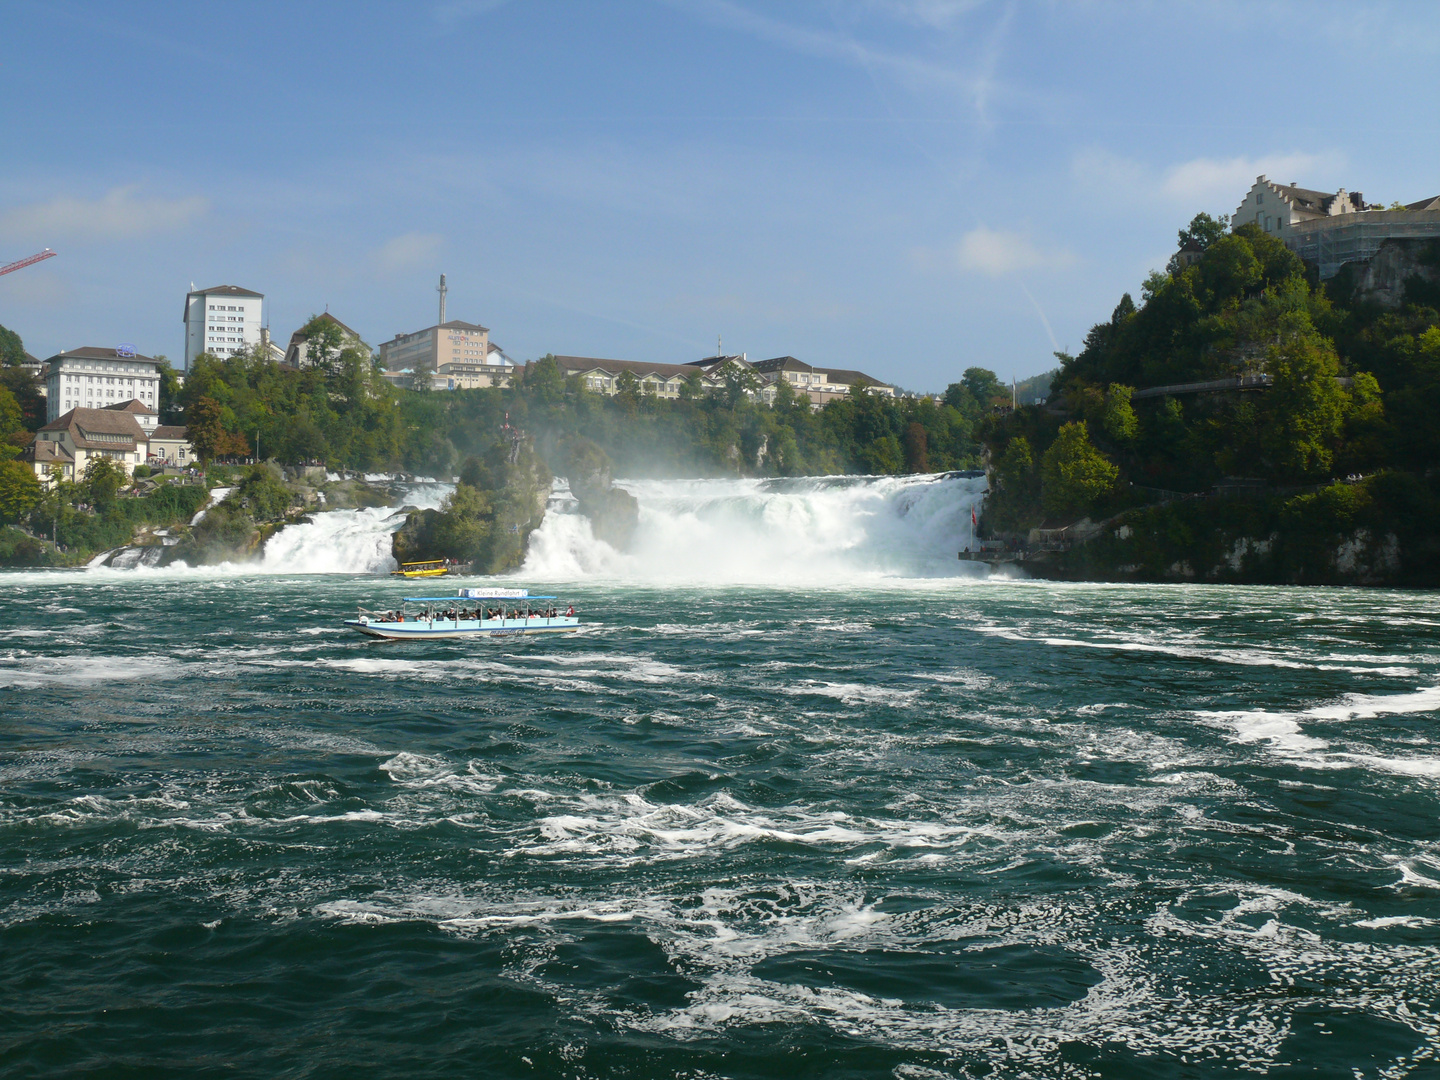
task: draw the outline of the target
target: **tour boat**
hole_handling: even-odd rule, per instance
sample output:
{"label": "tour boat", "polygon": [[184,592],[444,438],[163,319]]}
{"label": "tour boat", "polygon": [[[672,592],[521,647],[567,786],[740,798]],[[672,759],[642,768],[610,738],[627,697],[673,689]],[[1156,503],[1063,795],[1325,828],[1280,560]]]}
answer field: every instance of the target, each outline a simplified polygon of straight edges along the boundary
{"label": "tour boat", "polygon": [[402,563],[397,569],[391,572],[392,576],[411,578],[422,578],[443,576],[447,574],[450,568],[448,562],[444,560],[433,560],[427,561]]}
{"label": "tour boat", "polygon": [[407,597],[398,610],[378,612],[361,608],[356,619],[345,621],[344,625],[370,637],[394,640],[507,636],[541,633],[572,632],[579,630],[579,618],[573,606],[557,605],[555,596],[530,596],[526,589],[464,588],[455,595],[443,597]]}

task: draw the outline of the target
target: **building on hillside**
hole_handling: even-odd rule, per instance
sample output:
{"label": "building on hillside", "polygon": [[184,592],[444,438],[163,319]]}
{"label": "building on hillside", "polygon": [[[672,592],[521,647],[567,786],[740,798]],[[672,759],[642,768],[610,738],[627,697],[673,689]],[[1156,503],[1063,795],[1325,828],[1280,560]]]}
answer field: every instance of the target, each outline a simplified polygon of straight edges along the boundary
{"label": "building on hillside", "polygon": [[265,359],[278,364],[285,362],[286,350],[273,340],[268,326],[262,326],[260,333],[260,346]]}
{"label": "building on hillside", "polygon": [[1346,263],[1365,263],[1374,258],[1386,240],[1419,240],[1440,238],[1440,197],[1432,197],[1394,209],[1364,203],[1362,195],[1341,189],[1333,194],[1271,182],[1262,174],[1246,195],[1231,221],[1232,228],[1251,223],[1281,240],[1301,258],[1316,265],[1321,281],[1333,277]]}
{"label": "building on hillside", "polygon": [[[281,362],[298,370],[314,365],[314,360],[309,354],[309,339],[303,326],[291,335],[288,346],[283,355]],[[342,348],[358,347],[363,348],[368,354],[369,348],[365,344],[358,333],[327,312],[315,317],[319,321],[333,325],[339,329]]]}
{"label": "building on hillside", "polygon": [[86,347],[56,354],[45,361],[47,397],[47,421],[54,421],[74,408],[102,409],[109,405],[137,400],[152,410],[158,410],[160,385],[159,361],[123,347],[116,349]]}
{"label": "building on hillside", "polygon": [[45,380],[45,363],[27,352],[23,353],[23,358],[20,365],[35,381],[39,392],[41,396],[48,396],[48,387]]}
{"label": "building on hillside", "polygon": [[73,480],[82,477],[91,457],[113,458],[130,476],[137,464],[143,463],[148,455],[149,436],[133,414],[123,409],[96,409],[81,407],[72,409],[40,428],[26,455],[41,480],[48,479],[50,465],[59,465],[65,479]]}
{"label": "building on hillside", "polygon": [[702,367],[692,364],[669,364],[562,355],[553,357],[563,376],[579,378],[586,389],[609,396],[619,393],[622,387],[621,376],[627,372],[636,379],[640,392],[667,399],[679,398],[685,380],[698,378],[702,392],[720,389],[724,385]]}
{"label": "building on hillside", "polygon": [[107,411],[122,412],[131,415],[148,435],[157,428],[159,419],[158,413],[154,409],[137,399],[132,399],[125,402],[117,402],[104,407]]}
{"label": "building on hillside", "polygon": [[171,425],[158,425],[149,433],[147,462],[153,466],[172,466],[184,468],[194,464],[195,460],[193,449],[188,441],[187,427]]}
{"label": "building on hillside", "polygon": [[869,392],[883,396],[895,397],[895,387],[858,371],[846,369],[821,368],[802,362],[790,355],[756,362],[751,366],[770,387],[781,381],[788,382],[795,394],[807,396],[813,409],[818,410],[830,401],[848,395],[852,386],[860,385]]}
{"label": "building on hillside", "polygon": [[452,319],[409,334],[399,334],[379,347],[381,366],[390,371],[404,370],[437,372],[442,364],[460,363],[513,366],[498,348],[492,349],[488,336],[488,328]]}
{"label": "building on hillside", "polygon": [[232,285],[222,285],[203,290],[194,290],[187,294],[183,318],[185,329],[184,369],[188,371],[195,358],[203,352],[223,358],[235,355],[261,342],[261,331],[265,324],[263,316],[263,294]]}
{"label": "building on hillside", "polygon": [[[451,390],[496,387],[507,387],[512,385],[515,366],[507,357],[492,363],[461,362],[457,361],[442,363],[432,376],[432,390]],[[492,345],[491,351],[498,353],[498,348]]]}

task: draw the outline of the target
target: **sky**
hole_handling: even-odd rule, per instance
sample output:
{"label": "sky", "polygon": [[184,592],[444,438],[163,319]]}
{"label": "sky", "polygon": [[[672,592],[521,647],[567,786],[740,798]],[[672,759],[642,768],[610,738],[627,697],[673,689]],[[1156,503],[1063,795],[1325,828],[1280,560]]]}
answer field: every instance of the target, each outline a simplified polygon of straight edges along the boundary
{"label": "sky", "polygon": [[183,355],[182,303],[187,289],[233,283],[265,294],[267,322],[281,344],[312,314],[328,310],[374,344],[435,322],[438,275],[448,275],[448,317],[481,323],[515,361],[556,353],[679,363],[724,351],[857,369],[910,390],[941,390],[972,365],[1020,378],[1047,370],[1174,252],[1177,231],[1197,212],[1231,213],[1257,175],[1388,203],[1440,194],[1440,4],[1035,0],[459,0],[215,5],[2,0],[0,57],[0,264],[50,246],[58,257],[0,278],[0,323],[20,333],[33,355],[128,341],[144,354]]}

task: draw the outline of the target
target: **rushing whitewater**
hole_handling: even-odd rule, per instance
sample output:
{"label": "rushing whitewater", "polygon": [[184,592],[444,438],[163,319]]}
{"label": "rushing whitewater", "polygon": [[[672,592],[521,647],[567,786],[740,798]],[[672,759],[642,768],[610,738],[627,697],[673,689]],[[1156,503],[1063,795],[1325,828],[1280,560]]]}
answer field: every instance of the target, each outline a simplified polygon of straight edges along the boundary
{"label": "rushing whitewater", "polygon": [[956,553],[973,541],[973,521],[985,492],[985,478],[926,475],[902,477],[829,477],[825,478],[619,481],[639,500],[640,520],[632,552],[621,553],[594,537],[589,522],[564,493],[554,498],[542,528],[533,535],[522,575],[544,580],[631,579],[726,583],[800,583],[831,585],[881,577],[927,577],[982,573],[984,569],[959,563]]}
{"label": "rushing whitewater", "polygon": [[[530,537],[528,556],[519,576],[548,582],[588,580],[834,585],[890,578],[984,575],[983,567],[958,561],[956,553],[973,541],[973,521],[985,494],[985,478],[941,474],[900,477],[824,477],[818,478],[619,481],[639,500],[640,519],[632,551],[621,553],[596,537],[563,480],[557,483],[542,527]],[[454,485],[428,481],[408,486],[399,493],[403,506],[320,512],[301,523],[284,527],[268,540],[259,561],[205,568],[206,572],[245,574],[365,574],[392,571],[391,536],[404,522],[403,507],[438,508]],[[152,567],[159,549],[133,548],[113,557],[106,569],[127,571]]]}

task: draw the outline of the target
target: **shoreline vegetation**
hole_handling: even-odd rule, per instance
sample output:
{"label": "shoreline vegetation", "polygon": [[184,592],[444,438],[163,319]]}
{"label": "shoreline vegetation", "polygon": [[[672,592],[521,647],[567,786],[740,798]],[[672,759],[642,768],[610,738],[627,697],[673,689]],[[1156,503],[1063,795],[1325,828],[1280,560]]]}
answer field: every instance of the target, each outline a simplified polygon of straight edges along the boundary
{"label": "shoreline vegetation", "polygon": [[[210,562],[254,557],[272,532],[307,513],[375,503],[386,495],[357,481],[327,481],[325,471],[455,477],[458,487],[439,510],[413,511],[393,539],[397,561],[450,558],[490,574],[515,569],[543,518],[552,475],[565,476],[598,537],[623,550],[634,534],[639,507],[612,477],[695,477],[921,473],[985,467],[991,479],[974,557],[1019,564],[1038,576],[1083,580],[1440,585],[1440,425],[1440,242],[1396,241],[1403,280],[1388,298],[1366,293],[1348,269],[1326,283],[1277,239],[1248,224],[1234,230],[1202,213],[1180,235],[1180,253],[1088,333],[1083,349],[1015,394],[979,366],[935,396],[871,394],[862,385],[816,412],[782,380],[772,406],[755,400],[755,374],[734,364],[717,392],[692,379],[675,400],[658,399],[630,379],[614,397],[592,392],[547,356],[517,369],[512,387],[439,392],[396,388],[382,378],[369,349],[315,319],[308,326],[313,367],[284,369],[257,349],[224,360],[202,354],[180,385],[166,365],[161,390],[162,422],[186,424],[203,477],[156,477],[131,490],[120,470],[99,461],[79,481],[42,487],[17,456],[45,415],[17,335],[0,330],[0,565],[75,565],[127,544],[164,546],[159,561]],[[268,451],[262,465],[227,466],[260,446]],[[190,525],[217,485],[233,490]]]}

